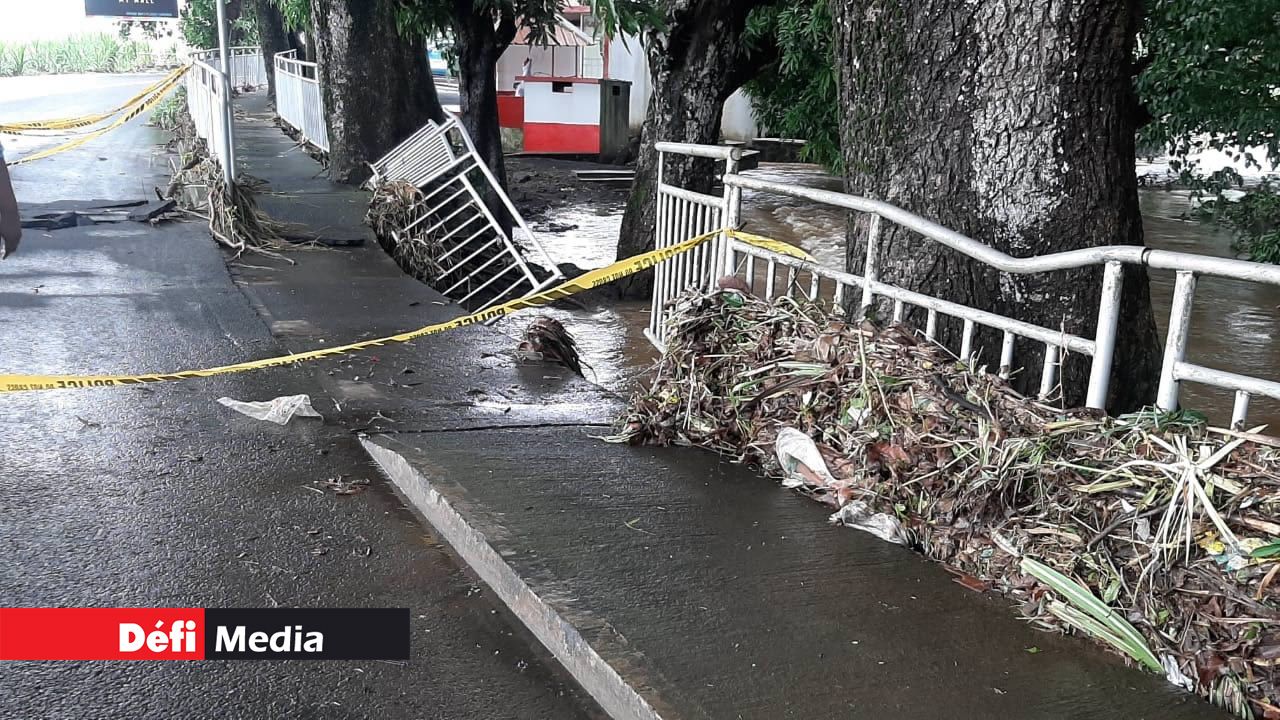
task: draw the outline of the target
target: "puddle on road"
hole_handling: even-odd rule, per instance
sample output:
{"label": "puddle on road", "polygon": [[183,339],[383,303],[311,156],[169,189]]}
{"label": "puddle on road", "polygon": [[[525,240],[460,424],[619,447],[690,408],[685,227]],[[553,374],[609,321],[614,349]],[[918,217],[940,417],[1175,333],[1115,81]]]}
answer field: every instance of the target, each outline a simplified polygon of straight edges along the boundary
{"label": "puddle on road", "polygon": [[[1249,374],[1280,366],[1280,346],[1275,339],[1276,313],[1280,306],[1280,289],[1218,278],[1203,278],[1198,286],[1188,360],[1225,370]],[[657,355],[642,333],[650,318],[647,302],[588,310],[545,310],[565,324],[579,342],[583,357],[593,366],[597,383],[626,395],[633,381],[647,370]],[[743,216],[748,230],[803,247],[826,266],[842,265],[847,211],[788,197],[750,191],[743,194]],[[621,203],[582,204],[549,212],[533,228],[557,262],[575,264],[587,269],[612,263],[623,208]],[[1143,190],[1141,203],[1148,246],[1161,249],[1233,257],[1230,231],[1210,223],[1181,219],[1190,207],[1187,193]],[[763,165],[748,175],[773,181],[840,191],[842,182],[815,165]],[[1206,411],[1217,423],[1229,420],[1232,398],[1230,393],[1187,383],[1184,387],[1184,405]],[[1172,273],[1152,273],[1152,294],[1161,334],[1167,325],[1173,278]],[[1255,399],[1251,405],[1251,425],[1266,423],[1280,429],[1280,404]],[[519,335],[528,319],[515,316],[498,325],[507,334]]]}

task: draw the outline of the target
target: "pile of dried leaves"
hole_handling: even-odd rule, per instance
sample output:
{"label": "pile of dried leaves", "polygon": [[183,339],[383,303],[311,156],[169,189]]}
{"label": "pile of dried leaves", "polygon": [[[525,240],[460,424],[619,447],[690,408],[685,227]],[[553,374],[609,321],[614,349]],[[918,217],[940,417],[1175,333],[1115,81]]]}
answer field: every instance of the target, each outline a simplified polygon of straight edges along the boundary
{"label": "pile of dried leaves", "polygon": [[648,387],[635,394],[617,438],[633,443],[693,445],[761,465],[775,478],[786,475],[775,457],[774,439],[788,427],[812,438],[826,468],[798,467],[802,490],[837,509],[857,500],[896,519],[915,548],[952,569],[969,588],[998,590],[1016,600],[1025,616],[1046,629],[1092,630],[1079,623],[1069,624],[1049,588],[1021,570],[1022,556],[1038,559],[1080,582],[1137,628],[1172,679],[1244,717],[1280,718],[1280,583],[1272,583],[1280,566],[1280,525],[1274,520],[1280,497],[1280,443],[1258,435],[1209,428],[1193,415],[1147,412],[1111,419],[1085,411],[1064,411],[1021,396],[998,377],[970,367],[901,326],[847,325],[815,306],[785,297],[770,303],[734,291],[684,297],[673,316],[669,344]]}
{"label": "pile of dried leaves", "polygon": [[446,251],[445,247],[429,230],[433,224],[428,218],[432,209],[426,206],[423,192],[411,183],[404,181],[387,181],[374,187],[366,217],[366,221],[374,231],[380,243],[401,267],[422,281],[430,283],[440,277],[443,271],[439,261]]}

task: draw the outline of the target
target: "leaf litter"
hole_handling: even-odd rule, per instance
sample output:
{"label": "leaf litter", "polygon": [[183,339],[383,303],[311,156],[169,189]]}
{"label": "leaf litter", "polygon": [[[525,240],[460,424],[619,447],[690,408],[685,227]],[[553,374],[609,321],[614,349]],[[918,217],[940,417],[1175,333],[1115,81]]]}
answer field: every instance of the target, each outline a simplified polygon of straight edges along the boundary
{"label": "leaf litter", "polygon": [[[1018,394],[1001,377],[970,366],[903,326],[847,322],[802,299],[782,297],[770,303],[737,291],[689,294],[675,301],[665,352],[609,439],[620,443],[697,446],[749,464],[837,511],[857,503],[858,514],[877,513],[895,518],[911,547],[948,567],[964,587],[996,590],[1015,601],[1024,617],[1045,630],[1084,633],[1242,717],[1280,718],[1280,583],[1273,582],[1280,564],[1280,450],[1272,437],[1209,427],[1196,413],[1163,413],[1153,409],[1112,418],[1087,410],[1064,410]],[[817,457],[797,450],[793,431],[811,438]]]}

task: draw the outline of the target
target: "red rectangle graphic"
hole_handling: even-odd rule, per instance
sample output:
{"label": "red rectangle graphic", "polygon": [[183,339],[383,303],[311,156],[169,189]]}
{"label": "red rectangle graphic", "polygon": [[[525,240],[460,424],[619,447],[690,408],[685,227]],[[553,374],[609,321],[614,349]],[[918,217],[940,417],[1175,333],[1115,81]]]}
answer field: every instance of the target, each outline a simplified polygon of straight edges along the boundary
{"label": "red rectangle graphic", "polygon": [[0,608],[0,660],[198,660],[204,658],[204,608]]}

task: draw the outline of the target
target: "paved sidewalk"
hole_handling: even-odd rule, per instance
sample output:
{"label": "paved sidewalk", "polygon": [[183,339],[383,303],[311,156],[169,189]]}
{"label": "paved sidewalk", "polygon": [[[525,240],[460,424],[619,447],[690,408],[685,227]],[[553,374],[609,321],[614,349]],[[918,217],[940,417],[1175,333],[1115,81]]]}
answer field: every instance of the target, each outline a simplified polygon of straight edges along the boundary
{"label": "paved sidewalk", "polygon": [[[1006,600],[970,593],[920,556],[856,531],[827,526],[825,509],[707,453],[685,449],[633,448],[599,442],[622,401],[557,366],[516,362],[515,341],[484,326],[471,327],[312,365],[309,370],[333,400],[337,420],[367,436],[366,447],[412,505],[615,718],[940,718],[1216,718],[1224,714],[1082,641],[1034,631],[1020,622]],[[459,310],[404,274],[374,244],[361,248],[292,254],[296,268],[267,261],[237,271],[237,278],[282,343],[293,351],[386,335],[456,316]]]}

